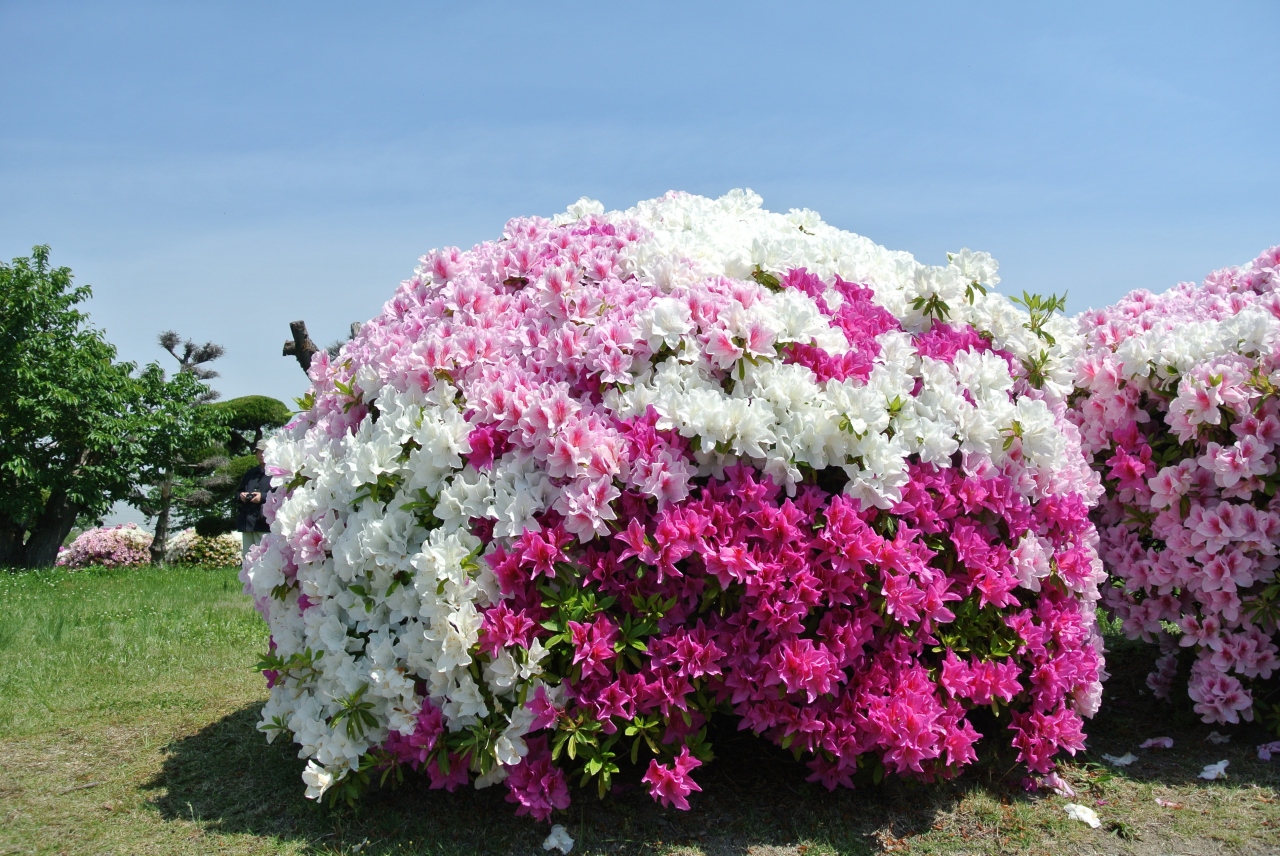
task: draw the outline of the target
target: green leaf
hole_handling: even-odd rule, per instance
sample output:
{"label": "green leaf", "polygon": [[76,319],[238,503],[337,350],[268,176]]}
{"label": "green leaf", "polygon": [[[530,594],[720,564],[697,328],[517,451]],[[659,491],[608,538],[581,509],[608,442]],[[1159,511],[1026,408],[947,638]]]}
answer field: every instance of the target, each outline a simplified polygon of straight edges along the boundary
{"label": "green leaf", "polygon": [[340,723],[344,725],[348,738],[355,739],[362,737],[368,728],[376,727],[377,721],[372,712],[375,706],[373,702],[364,701],[363,697],[368,688],[368,684],[364,683],[353,694],[335,700],[341,708],[330,718],[330,725],[336,728]]}
{"label": "green leaf", "polygon": [[782,290],[781,280],[773,274],[766,271],[757,265],[751,276],[754,281],[771,291],[778,292]]}

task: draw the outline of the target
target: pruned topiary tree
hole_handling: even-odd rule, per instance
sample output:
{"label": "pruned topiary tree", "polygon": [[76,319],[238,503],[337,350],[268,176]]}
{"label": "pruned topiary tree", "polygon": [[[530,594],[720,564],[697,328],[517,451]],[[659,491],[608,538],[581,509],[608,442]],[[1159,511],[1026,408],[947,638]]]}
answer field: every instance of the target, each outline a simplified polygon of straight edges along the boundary
{"label": "pruned topiary tree", "polygon": [[251,395],[212,404],[211,409],[224,414],[230,434],[227,443],[227,452],[232,456],[251,455],[254,447],[268,431],[281,427],[288,422],[291,412],[283,402],[267,396]]}

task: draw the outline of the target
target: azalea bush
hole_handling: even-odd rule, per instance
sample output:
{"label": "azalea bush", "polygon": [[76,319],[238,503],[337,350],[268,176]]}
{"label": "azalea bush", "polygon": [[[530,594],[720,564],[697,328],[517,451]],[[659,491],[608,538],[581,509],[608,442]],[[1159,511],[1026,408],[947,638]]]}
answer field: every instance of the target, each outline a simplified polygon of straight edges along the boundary
{"label": "azalea bush", "polygon": [[213,567],[223,567],[240,564],[241,559],[242,541],[240,533],[230,533],[214,536],[201,536],[193,527],[180,531],[169,538],[166,550],[166,561],[172,563],[199,565]]}
{"label": "azalea bush", "polygon": [[153,536],[132,522],[115,526],[91,528],[78,535],[69,546],[59,552],[56,563],[60,567],[81,568],[93,565],[109,567],[129,567],[149,564],[151,559],[149,551]]}
{"label": "azalea bush", "polygon": [[1179,649],[1194,651],[1187,692],[1205,723],[1233,723],[1253,718],[1255,698],[1280,667],[1276,639],[1280,592],[1276,577],[1280,514],[1275,446],[1280,442],[1280,355],[1280,247],[1275,247],[1245,266],[1216,271],[1199,286],[1186,282],[1159,296],[1137,290],[1111,307],[1081,317],[1086,342],[1079,361],[1071,418],[1080,426],[1085,448],[1103,475],[1107,494],[1098,511],[1102,555],[1117,584],[1106,589],[1106,604],[1118,614],[1127,636],[1160,642],[1164,652],[1148,682],[1158,696],[1169,697],[1178,673]]}
{"label": "azalea bush", "polygon": [[265,459],[278,486],[267,508],[273,531],[250,553],[242,576],[273,634],[261,666],[271,688],[260,729],[298,744],[309,796],[354,797],[364,785],[417,769],[442,789],[503,783],[518,813],[546,819],[569,804],[571,784],[606,795],[622,770],[634,768],[656,800],[686,809],[698,768],[712,759],[707,723],[720,716],[794,751],[828,788],[895,774],[929,780],[951,776],[976,759],[980,740],[1012,749],[1031,772],[1048,773],[1056,753],[1083,748],[1082,721],[1098,708],[1103,665],[1094,614],[1102,573],[1088,509],[1101,490],[1065,412],[1077,336],[1051,300],[999,296],[993,259],[965,249],[937,268],[825,224],[813,212],[769,213],[752,193],[736,192],[716,201],[677,192],[617,213],[584,200],[556,219],[512,219],[499,241],[433,252],[335,359],[317,353],[303,412],[270,443]]}

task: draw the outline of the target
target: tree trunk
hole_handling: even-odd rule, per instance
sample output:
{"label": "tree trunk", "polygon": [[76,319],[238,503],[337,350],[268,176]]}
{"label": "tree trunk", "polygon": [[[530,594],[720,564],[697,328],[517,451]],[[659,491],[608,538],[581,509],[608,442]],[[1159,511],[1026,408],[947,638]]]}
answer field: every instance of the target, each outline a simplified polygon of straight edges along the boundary
{"label": "tree trunk", "polygon": [[26,529],[14,521],[7,518],[0,518],[0,569],[18,568],[23,566],[23,542]]}
{"label": "tree trunk", "polygon": [[23,566],[30,568],[48,567],[53,566],[57,558],[58,550],[73,527],[80,509],[79,505],[73,502],[60,488],[51,494],[43,512],[33,528],[23,550]]}
{"label": "tree trunk", "polygon": [[287,340],[284,344],[282,352],[283,356],[292,356],[296,358],[304,372],[308,372],[313,355],[319,351],[307,331],[305,321],[300,320],[289,323],[292,336],[292,340]]}
{"label": "tree trunk", "polygon": [[166,469],[162,478],[160,489],[159,508],[156,520],[155,533],[150,547],[151,561],[152,566],[160,566],[164,564],[167,545],[167,538],[172,495],[173,478],[171,469]]}

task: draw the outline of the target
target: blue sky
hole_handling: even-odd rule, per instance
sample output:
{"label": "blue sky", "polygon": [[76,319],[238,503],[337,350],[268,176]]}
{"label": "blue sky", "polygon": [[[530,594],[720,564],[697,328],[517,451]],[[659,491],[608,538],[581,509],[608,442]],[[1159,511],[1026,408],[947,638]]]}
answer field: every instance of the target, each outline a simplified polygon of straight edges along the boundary
{"label": "blue sky", "polygon": [[227,397],[260,392],[290,401],[306,384],[296,364],[279,356],[289,320],[303,317],[322,344],[375,313],[428,249],[494,238],[511,215],[555,213],[584,194],[619,209],[674,188],[715,196],[740,185],[756,189],[771,209],[814,208],[829,222],[936,264],[963,246],[990,251],[1001,261],[1005,290],[1069,291],[1071,311],[1109,303],[1133,287],[1157,290],[1252,257],[1280,239],[1280,69],[1273,46],[1280,3],[1025,4],[675,3],[90,4],[0,3],[0,257],[24,255],[41,242],[96,291],[89,311],[128,360],[157,359],[155,335],[164,328],[226,345],[218,386]]}

